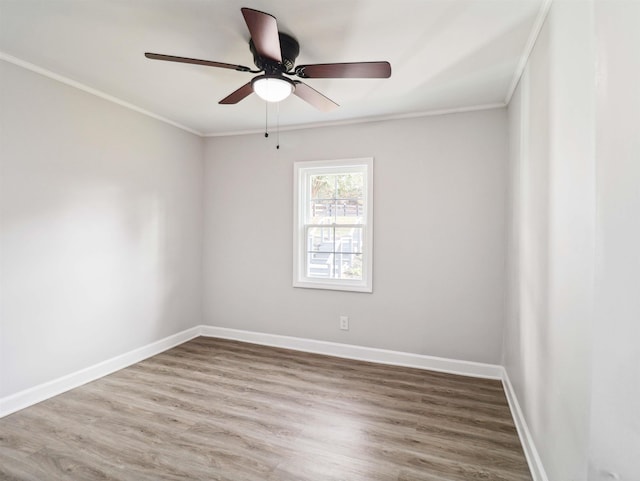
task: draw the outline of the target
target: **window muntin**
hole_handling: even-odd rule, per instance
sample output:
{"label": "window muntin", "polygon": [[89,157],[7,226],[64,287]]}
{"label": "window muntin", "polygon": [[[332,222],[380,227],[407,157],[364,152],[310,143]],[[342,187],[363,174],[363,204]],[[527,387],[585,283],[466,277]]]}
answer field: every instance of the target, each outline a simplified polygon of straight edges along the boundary
{"label": "window muntin", "polygon": [[294,286],[371,292],[372,250],[371,200],[372,196],[372,159],[353,159],[342,161],[300,162],[295,164],[295,208],[294,245],[296,249],[294,256]]}

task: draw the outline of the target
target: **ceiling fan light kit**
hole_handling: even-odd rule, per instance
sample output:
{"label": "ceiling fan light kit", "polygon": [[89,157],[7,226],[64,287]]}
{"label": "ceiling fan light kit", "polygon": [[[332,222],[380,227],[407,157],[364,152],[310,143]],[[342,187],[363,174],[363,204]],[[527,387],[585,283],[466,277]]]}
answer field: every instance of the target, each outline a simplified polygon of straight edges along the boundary
{"label": "ceiling fan light kit", "polygon": [[295,83],[291,80],[280,75],[269,75],[265,74],[252,79],[251,84],[254,92],[262,99],[268,102],[279,102],[285,99],[295,91]]}
{"label": "ceiling fan light kit", "polygon": [[219,101],[220,104],[236,104],[254,92],[261,98],[268,102],[278,102],[284,100],[292,93],[321,111],[327,112],[337,108],[338,104],[303,82],[289,79],[286,75],[307,79],[320,78],[389,78],[391,74],[390,62],[364,62],[300,65],[294,68],[295,62],[300,50],[298,42],[292,37],[278,31],[276,18],[269,14],[248,8],[241,9],[250,34],[249,48],[252,53],[257,70],[252,70],[247,66],[153,53],[144,53],[150,59],[193,64],[234,70],[251,73],[263,73]]}

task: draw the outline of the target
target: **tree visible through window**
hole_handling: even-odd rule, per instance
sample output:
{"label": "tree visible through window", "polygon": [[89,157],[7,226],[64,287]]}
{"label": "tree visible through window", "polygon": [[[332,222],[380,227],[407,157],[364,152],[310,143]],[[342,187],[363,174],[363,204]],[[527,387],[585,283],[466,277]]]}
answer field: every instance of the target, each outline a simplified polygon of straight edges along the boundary
{"label": "tree visible through window", "polygon": [[296,164],[296,246],[298,251],[294,259],[294,285],[301,287],[314,287],[345,290],[371,291],[371,204],[370,200],[372,159],[358,159],[349,161],[303,162]]}

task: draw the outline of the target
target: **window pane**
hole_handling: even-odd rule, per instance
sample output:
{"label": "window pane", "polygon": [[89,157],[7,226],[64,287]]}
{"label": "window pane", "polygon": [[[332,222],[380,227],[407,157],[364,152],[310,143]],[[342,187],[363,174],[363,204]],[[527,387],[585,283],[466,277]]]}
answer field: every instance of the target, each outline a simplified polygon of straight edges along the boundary
{"label": "window pane", "polygon": [[334,200],[312,200],[309,204],[308,219],[309,219],[308,223],[313,224],[329,224],[335,222],[336,208]]}
{"label": "window pane", "polygon": [[306,276],[314,278],[333,278],[334,266],[334,254],[331,252],[309,252],[307,255],[307,263]]}
{"label": "window pane", "polygon": [[335,230],[336,252],[343,253],[362,253],[363,229],[355,227],[351,227],[347,228],[336,228]]}
{"label": "window pane", "polygon": [[307,227],[306,276],[314,278],[362,280],[363,228],[359,227],[342,227],[329,226],[325,227]]}
{"label": "window pane", "polygon": [[307,252],[327,252],[331,253],[334,252],[334,227],[310,227],[307,231]]}
{"label": "window pane", "polygon": [[358,224],[363,223],[364,214],[363,201],[359,199],[338,199],[334,209],[336,214],[335,223],[340,224]]}
{"label": "window pane", "polygon": [[335,180],[336,188],[336,198],[341,199],[363,199],[364,180],[364,176],[362,172],[355,172],[353,173],[348,173],[337,175]]}
{"label": "window pane", "polygon": [[336,175],[310,175],[309,179],[310,193],[310,199],[334,199],[336,196],[335,186],[336,180]]}
{"label": "window pane", "polygon": [[362,254],[347,254],[337,253],[334,258],[333,277],[337,279],[362,280]]}

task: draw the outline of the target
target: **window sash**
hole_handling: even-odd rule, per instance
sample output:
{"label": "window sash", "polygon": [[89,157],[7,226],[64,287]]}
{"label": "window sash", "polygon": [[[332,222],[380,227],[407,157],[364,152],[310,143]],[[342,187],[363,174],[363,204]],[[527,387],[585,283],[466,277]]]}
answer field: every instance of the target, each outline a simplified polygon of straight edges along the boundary
{"label": "window sash", "polygon": [[[334,224],[308,224],[304,226],[304,238],[306,246],[304,260],[304,271],[306,279],[324,279],[330,281],[362,281],[365,274],[363,267],[365,235],[365,224]],[[357,235],[337,237],[336,230],[350,230],[358,231]],[[312,233],[312,229],[319,229],[321,238],[318,247],[314,249],[314,240],[317,236]],[[342,244],[346,239],[350,239],[350,250],[345,250]],[[325,232],[329,231],[330,235],[325,238]],[[354,250],[354,244],[359,248]]]}

